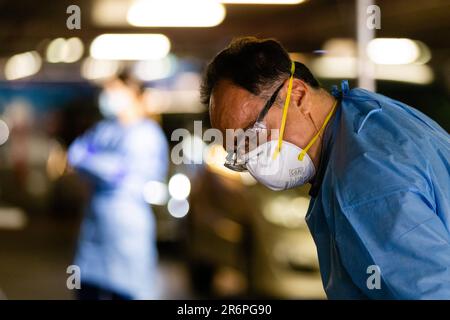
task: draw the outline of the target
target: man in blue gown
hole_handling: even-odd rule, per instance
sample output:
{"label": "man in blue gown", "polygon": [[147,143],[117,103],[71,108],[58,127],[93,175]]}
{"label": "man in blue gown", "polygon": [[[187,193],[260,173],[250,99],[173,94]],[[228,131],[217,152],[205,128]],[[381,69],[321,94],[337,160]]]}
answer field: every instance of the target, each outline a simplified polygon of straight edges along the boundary
{"label": "man in blue gown", "polygon": [[298,62],[292,62],[283,47],[274,40],[259,40],[255,38],[243,38],[233,42],[213,59],[207,69],[202,89],[203,101],[209,105],[212,126],[226,133],[227,129],[245,129],[249,137],[263,133],[267,134],[267,141],[260,143],[252,150],[247,143],[233,143],[225,166],[238,171],[247,170],[259,181],[274,190],[282,190],[310,183],[311,200],[306,220],[317,247],[323,285],[328,297],[334,299],[450,299],[450,139],[448,133],[435,122],[414,108],[379,94],[360,89],[350,89],[346,81],[330,93],[322,88],[307,67]]}

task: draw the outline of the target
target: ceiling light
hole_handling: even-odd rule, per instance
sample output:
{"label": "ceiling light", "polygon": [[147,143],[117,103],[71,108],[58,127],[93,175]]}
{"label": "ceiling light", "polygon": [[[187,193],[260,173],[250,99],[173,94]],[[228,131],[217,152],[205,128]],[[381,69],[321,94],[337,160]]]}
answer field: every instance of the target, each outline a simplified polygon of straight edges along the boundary
{"label": "ceiling light", "polygon": [[[423,85],[430,84],[434,79],[434,74],[432,69],[428,65],[416,64],[390,65],[380,64],[375,66],[375,78],[378,80],[396,81]],[[311,65],[312,72],[320,78],[343,79],[352,79],[356,78],[357,65],[355,57],[321,57],[314,60]]]}
{"label": "ceiling light", "polygon": [[179,200],[185,199],[189,196],[191,188],[191,185],[189,180],[187,176],[183,174],[179,173],[171,177],[169,181],[168,188],[170,194],[172,198]]}
{"label": "ceiling light", "polygon": [[414,65],[380,65],[376,66],[375,73],[377,79],[382,80],[405,82],[423,85],[429,84],[433,82],[434,78],[434,74],[432,69],[427,65]]}
{"label": "ceiling light", "polygon": [[287,4],[298,4],[304,2],[305,0],[255,0],[220,0],[221,3],[228,4],[274,4],[278,5]]}
{"label": "ceiling light", "polygon": [[402,38],[394,39],[396,38],[378,38],[370,41],[367,47],[367,53],[369,57],[374,63],[379,64],[409,64],[415,62],[419,58],[420,54],[419,47],[416,42],[410,39]]}
{"label": "ceiling light", "polygon": [[218,25],[224,20],[226,13],[225,7],[217,1],[205,0],[193,0],[189,1],[183,0],[167,0],[163,1],[153,0],[142,0],[134,3],[128,11],[127,20],[131,25],[141,27],[210,27]]}
{"label": "ceiling light", "polygon": [[106,26],[124,26],[128,25],[126,17],[127,12],[133,3],[133,0],[97,0],[93,2],[91,12],[91,18],[94,23],[99,26],[105,27]]}
{"label": "ceiling light", "polygon": [[90,47],[90,53],[93,58],[98,59],[123,60],[137,60],[160,59],[166,56],[170,50],[170,41],[165,35],[161,34],[104,34],[95,38]]}
{"label": "ceiling light", "polygon": [[176,218],[182,218],[186,216],[189,211],[189,202],[185,199],[178,200],[173,198],[171,198],[168,203],[167,207],[170,215]]}
{"label": "ceiling light", "polygon": [[42,60],[39,54],[35,51],[31,51],[12,56],[6,63],[4,72],[6,80],[13,80],[30,76],[36,74],[40,69],[42,64]]}
{"label": "ceiling light", "polygon": [[83,43],[78,37],[73,37],[68,39],[60,38],[55,39],[51,41],[47,48],[46,53],[46,57],[48,62],[53,63],[58,63],[62,62],[67,63],[72,63],[78,61],[82,57],[84,49]]}

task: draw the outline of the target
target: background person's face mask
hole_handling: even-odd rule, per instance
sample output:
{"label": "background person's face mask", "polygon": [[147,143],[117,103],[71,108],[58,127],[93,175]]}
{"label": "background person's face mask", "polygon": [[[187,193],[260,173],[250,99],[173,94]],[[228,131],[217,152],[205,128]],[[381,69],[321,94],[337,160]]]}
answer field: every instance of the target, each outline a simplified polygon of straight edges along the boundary
{"label": "background person's face mask", "polygon": [[[315,173],[315,168],[313,163],[307,152],[317,139],[330,119],[336,105],[336,102],[326,118],[321,128],[306,147],[303,149],[293,144],[283,140],[283,136],[287,117],[287,111],[290,101],[295,64],[292,61],[291,74],[289,81],[287,96],[284,106],[281,126],[278,141],[273,140],[263,143],[254,150],[244,155],[245,167],[255,179],[269,188],[276,191],[294,188],[305,184],[313,178]],[[257,127],[265,126],[261,122],[261,116],[259,116],[255,125]],[[269,107],[264,108],[262,112],[267,113]]]}
{"label": "background person's face mask", "polygon": [[100,93],[99,100],[99,105],[100,111],[104,117],[116,117],[124,109],[131,106],[132,102],[131,97],[124,92],[118,91],[107,91],[105,90]]}

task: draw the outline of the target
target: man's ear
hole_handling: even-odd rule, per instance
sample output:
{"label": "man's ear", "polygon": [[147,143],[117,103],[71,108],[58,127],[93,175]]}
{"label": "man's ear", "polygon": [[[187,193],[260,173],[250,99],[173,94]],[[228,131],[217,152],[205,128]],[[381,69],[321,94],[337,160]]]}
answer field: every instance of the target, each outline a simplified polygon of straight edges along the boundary
{"label": "man's ear", "polygon": [[[293,81],[292,86],[291,101],[291,105],[299,108],[304,104],[304,100],[307,94],[309,89],[307,85],[304,81],[300,79],[294,78]],[[288,87],[286,85],[286,92],[287,94],[287,89]],[[290,82],[288,81],[287,85]]]}

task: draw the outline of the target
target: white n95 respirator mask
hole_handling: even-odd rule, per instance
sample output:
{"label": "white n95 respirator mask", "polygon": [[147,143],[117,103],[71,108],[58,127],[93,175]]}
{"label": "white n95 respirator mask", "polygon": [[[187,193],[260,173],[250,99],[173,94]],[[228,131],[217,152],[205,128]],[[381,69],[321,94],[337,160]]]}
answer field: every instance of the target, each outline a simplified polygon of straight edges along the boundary
{"label": "white n95 respirator mask", "polygon": [[297,146],[289,142],[283,141],[281,149],[275,159],[274,156],[277,149],[277,141],[273,140],[260,145],[253,151],[249,153],[246,165],[248,171],[257,181],[263,184],[272,190],[279,191],[294,188],[308,183],[315,176],[315,166],[306,152],[302,160],[297,159],[303,150]]}

